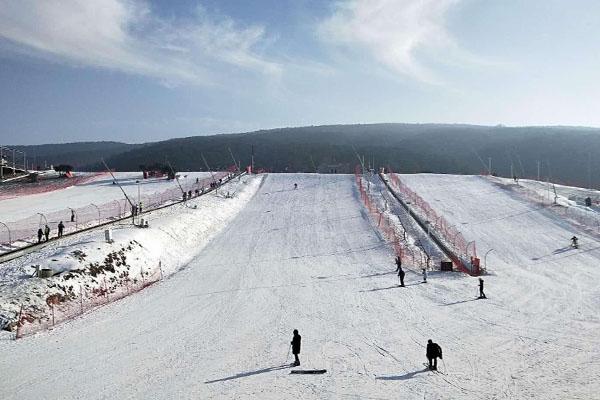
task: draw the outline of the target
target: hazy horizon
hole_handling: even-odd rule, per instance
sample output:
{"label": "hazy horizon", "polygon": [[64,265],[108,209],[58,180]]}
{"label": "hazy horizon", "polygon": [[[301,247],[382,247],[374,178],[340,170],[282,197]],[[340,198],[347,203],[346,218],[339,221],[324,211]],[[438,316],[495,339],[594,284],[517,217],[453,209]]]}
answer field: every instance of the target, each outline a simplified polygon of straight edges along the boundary
{"label": "hazy horizon", "polygon": [[600,82],[600,41],[600,3],[590,0],[563,1],[551,0],[479,2],[468,0],[260,0],[250,3],[233,0],[106,0],[94,2],[47,0],[0,1],[0,119],[0,144],[60,143],[99,140],[141,143],[173,138],[315,125],[366,124],[393,121],[400,123],[428,123],[520,126],[555,126],[600,127]]}

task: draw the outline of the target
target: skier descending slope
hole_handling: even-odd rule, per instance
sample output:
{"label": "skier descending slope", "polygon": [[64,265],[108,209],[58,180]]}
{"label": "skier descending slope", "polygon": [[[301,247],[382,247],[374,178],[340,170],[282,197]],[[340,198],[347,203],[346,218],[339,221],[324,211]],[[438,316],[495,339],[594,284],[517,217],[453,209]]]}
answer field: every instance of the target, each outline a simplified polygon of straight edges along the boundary
{"label": "skier descending slope", "polygon": [[298,366],[300,365],[300,361],[298,356],[300,352],[301,346],[301,337],[298,332],[299,331],[295,329],[293,332],[293,338],[291,342],[292,350],[293,355],[294,353],[295,359],[295,360],[293,364],[294,366]]}
{"label": "skier descending slope", "polygon": [[426,356],[429,362],[429,370],[437,370],[437,358],[442,359],[442,349],[438,344],[433,342],[429,338],[426,350]]}
{"label": "skier descending slope", "polygon": [[575,236],[574,235],[571,239],[571,244],[573,248],[578,249],[578,238]]}

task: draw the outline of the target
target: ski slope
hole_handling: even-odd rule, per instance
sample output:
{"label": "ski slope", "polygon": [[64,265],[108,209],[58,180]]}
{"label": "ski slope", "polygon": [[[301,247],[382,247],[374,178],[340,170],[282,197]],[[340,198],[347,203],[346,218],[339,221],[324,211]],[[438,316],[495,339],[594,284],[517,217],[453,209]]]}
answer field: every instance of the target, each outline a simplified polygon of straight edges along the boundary
{"label": "ski slope", "polygon": [[[598,242],[582,235],[582,248],[576,251],[565,248],[573,230],[542,210],[535,210],[495,185],[478,177],[428,176],[402,177],[450,221],[465,228],[465,236],[476,237],[480,254],[488,246],[496,250],[489,267],[493,274],[486,278],[488,300],[475,300],[477,280],[458,273],[431,273],[427,284],[420,283],[420,275],[407,272],[405,289],[396,287],[392,251],[374,230],[360,204],[352,175],[270,174],[242,212],[184,269],[153,287],[48,332],[16,341],[0,340],[0,371],[3,399],[149,398],[325,399],[352,398],[391,399],[405,398],[432,399],[596,399],[600,388],[598,258]],[[290,375],[288,347],[294,328],[302,334],[302,368],[327,368],[326,375]],[[430,337],[444,348],[443,374],[425,370],[425,344]]]}
{"label": "ski slope", "polygon": [[[92,203],[100,204],[125,198],[118,185],[112,185],[113,180],[111,176],[106,174],[90,182],[54,191],[6,199],[0,199],[0,221],[9,222],[29,217],[38,213],[49,213],[62,210],[68,207],[75,208],[86,206]],[[138,198],[138,188],[141,196],[152,194],[169,189],[178,187],[177,182],[164,178],[158,179],[152,178],[144,180],[141,172],[116,172],[115,176],[127,194],[134,200]],[[186,183],[194,182],[196,178],[203,179],[211,176],[209,172],[188,172],[181,174],[180,181],[182,185]]]}

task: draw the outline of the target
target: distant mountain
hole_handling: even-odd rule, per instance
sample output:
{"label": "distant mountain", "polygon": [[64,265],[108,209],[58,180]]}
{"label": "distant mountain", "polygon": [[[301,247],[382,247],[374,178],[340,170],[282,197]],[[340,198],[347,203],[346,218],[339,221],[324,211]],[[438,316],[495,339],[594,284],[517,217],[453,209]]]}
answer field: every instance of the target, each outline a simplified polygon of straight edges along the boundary
{"label": "distant mountain", "polygon": [[[87,143],[87,163],[75,165],[85,168],[102,169],[99,160],[102,155],[110,166],[119,170],[137,170],[140,165],[169,160],[175,168],[182,171],[206,169],[201,154],[205,157],[211,169],[225,168],[233,163],[228,148],[245,167],[250,163],[252,148],[254,152],[255,167],[275,172],[352,172],[358,161],[357,154],[364,156],[365,163],[390,167],[395,171],[407,173],[426,172],[464,174],[477,174],[486,170],[491,156],[493,173],[503,176],[511,176],[511,165],[514,174],[520,177],[537,178],[538,162],[540,166],[540,178],[582,186],[600,186],[600,163],[597,159],[600,154],[600,129],[569,127],[517,127],[432,124],[368,124],[364,125],[337,125],[274,129],[239,134],[187,137],[140,145],[129,145],[121,143],[102,143],[103,147],[94,148],[94,143]],[[63,156],[69,153],[61,149],[61,145],[54,145]]]}
{"label": "distant mountain", "polygon": [[115,142],[76,142],[78,143],[50,144],[23,146],[11,146],[9,147],[27,153],[28,165],[38,166],[42,168],[46,166],[61,164],[67,164],[72,165],[79,170],[85,169],[88,165],[103,157],[107,158],[117,154],[132,150],[142,145],[138,145]]}

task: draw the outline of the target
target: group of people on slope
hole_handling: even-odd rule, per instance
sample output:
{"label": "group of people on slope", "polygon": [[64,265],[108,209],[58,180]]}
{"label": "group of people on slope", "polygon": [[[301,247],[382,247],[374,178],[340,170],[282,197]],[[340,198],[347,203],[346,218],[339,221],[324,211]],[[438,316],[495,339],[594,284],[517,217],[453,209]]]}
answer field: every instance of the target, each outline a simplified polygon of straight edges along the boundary
{"label": "group of people on slope", "polygon": [[[397,256],[395,260],[396,266],[397,264],[396,272],[398,273],[398,277],[400,282],[400,287],[405,287],[404,281],[405,273],[403,269],[402,268],[402,260],[400,256]],[[423,283],[427,283],[427,270],[424,268],[422,268],[422,276],[423,280],[422,281]]]}
{"label": "group of people on slope", "polygon": [[[405,287],[404,281],[405,273],[402,267],[402,260],[400,256],[396,256],[395,262],[397,266],[396,271],[398,273],[398,277],[400,282],[400,287]],[[480,276],[479,281],[479,299],[485,299],[487,298],[484,292],[484,281]],[[422,268],[423,283],[427,283],[427,272],[425,268]]]}
{"label": "group of people on slope", "polygon": [[[46,224],[43,230],[41,227],[38,230],[37,235],[38,239],[38,243],[42,242],[42,239],[44,236],[46,243],[49,239],[51,231],[50,227]],[[65,226],[63,222],[64,221],[60,221],[57,227],[58,229],[58,233],[57,237],[59,238],[63,236]]]}

